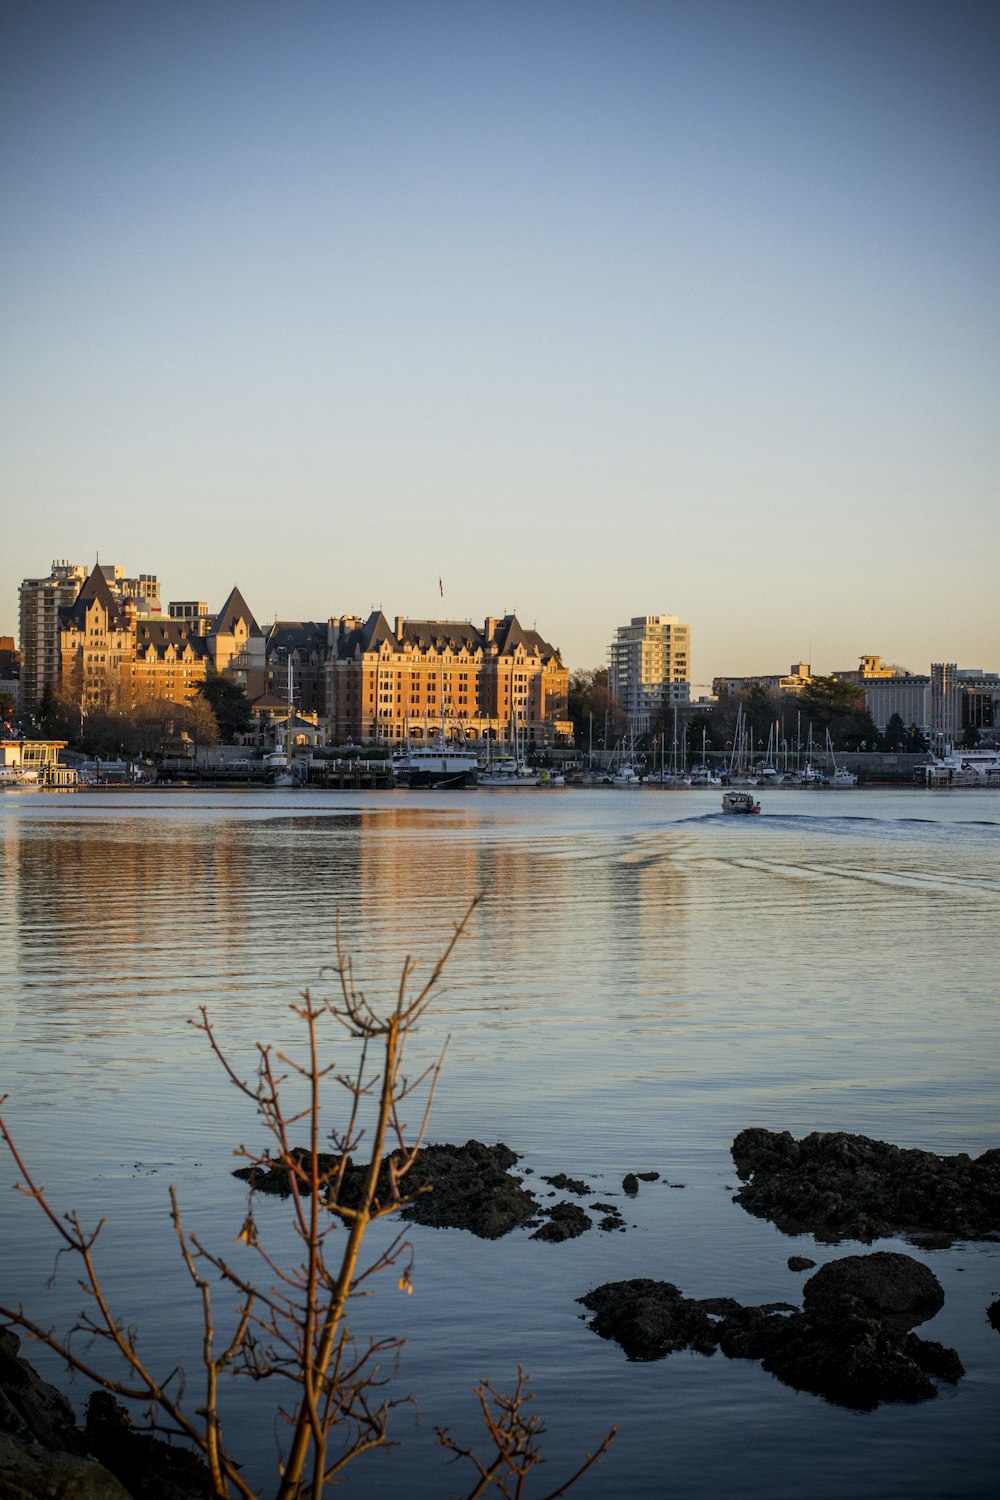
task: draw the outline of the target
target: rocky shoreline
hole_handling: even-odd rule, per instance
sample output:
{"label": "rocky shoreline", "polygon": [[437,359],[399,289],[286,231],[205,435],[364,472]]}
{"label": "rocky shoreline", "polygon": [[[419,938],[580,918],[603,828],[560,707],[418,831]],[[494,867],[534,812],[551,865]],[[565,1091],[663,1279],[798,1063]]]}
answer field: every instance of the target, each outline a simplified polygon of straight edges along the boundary
{"label": "rocky shoreline", "polygon": [[89,1398],[84,1426],[77,1425],[71,1404],[62,1393],[42,1379],[20,1353],[20,1339],[8,1328],[0,1328],[0,1495],[5,1500],[129,1500],[203,1500],[207,1490],[207,1472],[196,1455],[132,1427],[127,1411],[106,1392],[95,1390]]}
{"label": "rocky shoreline", "polygon": [[[940,1383],[956,1384],[965,1373],[958,1352],[912,1332],[941,1308],[945,1296],[930,1268],[907,1254],[877,1251],[828,1261],[802,1284],[802,1307],[784,1302],[745,1306],[731,1297],[688,1298],[670,1281],[642,1277],[602,1284],[579,1297],[593,1332],[618,1344],[628,1360],[658,1360],[680,1350],[758,1361],[781,1382],[845,1407],[869,1410],[884,1402],[917,1402],[935,1397]],[[947,1158],[842,1133],[814,1133],[797,1142],[790,1133],[751,1128],[738,1134],[731,1150],[742,1185],[732,1201],[791,1235],[810,1233],[822,1244],[903,1234],[931,1246],[1000,1235],[1000,1150]],[[10,1329],[0,1329],[0,1497],[6,1500],[72,1496],[72,1500],[190,1500],[204,1493],[204,1469],[196,1456],[132,1427],[128,1413],[104,1391],[91,1394],[83,1427],[77,1425],[70,1403],[20,1356],[20,1341]],[[405,1188],[412,1197],[400,1210],[401,1218],[433,1228],[460,1228],[486,1240],[524,1229],[538,1241],[563,1242],[595,1228],[611,1233],[629,1228],[621,1208],[635,1200],[644,1185],[683,1188],[654,1170],[624,1172],[618,1202],[602,1200],[583,1178],[514,1171],[520,1157],[508,1145],[470,1142],[424,1146]],[[288,1166],[269,1162],[236,1171],[254,1192],[287,1196],[292,1191]],[[339,1200],[348,1207],[358,1202],[367,1167],[322,1154],[316,1162],[321,1174],[342,1170]],[[787,1268],[803,1272],[816,1267],[810,1256],[791,1255]],[[392,1191],[387,1157],[377,1192],[386,1203]],[[984,1315],[1000,1333],[1000,1302],[994,1301]],[[296,1151],[295,1160],[309,1169],[309,1153]]]}
{"label": "rocky shoreline", "polygon": [[[473,1139],[463,1145],[435,1144],[425,1146],[402,1190],[410,1199],[400,1210],[401,1219],[436,1228],[459,1228],[485,1239],[497,1239],[517,1228],[532,1228],[532,1238],[553,1242],[574,1238],[595,1226],[604,1231],[625,1230],[626,1222],[615,1204],[594,1200],[589,1206],[593,1214],[565,1198],[550,1204],[523,1184],[525,1177],[511,1170],[521,1158],[503,1142],[490,1146]],[[288,1166],[279,1163],[237,1169],[233,1175],[247,1182],[255,1192],[288,1197],[292,1190]],[[357,1206],[368,1167],[348,1159],[341,1177],[338,1199],[347,1208]],[[578,1197],[594,1196],[587,1182],[560,1173],[536,1179],[549,1185],[549,1198],[566,1191]],[[393,1194],[389,1165],[397,1156],[386,1157],[378,1178],[376,1198],[384,1204]],[[341,1157],[319,1153],[317,1163],[321,1177],[341,1170]],[[638,1190],[636,1174],[627,1174],[622,1186],[627,1196]],[[295,1151],[294,1159],[309,1171],[312,1157],[305,1151]],[[657,1179],[658,1172],[639,1174],[647,1181]]]}
{"label": "rocky shoreline", "polygon": [[813,1133],[796,1142],[790,1133],[753,1128],[742,1131],[733,1142],[732,1156],[743,1185],[734,1199],[752,1215],[768,1219],[785,1233],[811,1232],[817,1239],[833,1243],[848,1237],[869,1243],[877,1237],[934,1235],[951,1238],[991,1238],[1000,1234],[1000,1149],[994,1148],[974,1159],[965,1154],[941,1156],[847,1133]]}
{"label": "rocky shoreline", "polygon": [[686,1348],[710,1357],[718,1350],[728,1357],[755,1360],[784,1383],[849,1408],[869,1410],[886,1401],[915,1402],[936,1396],[935,1379],[955,1383],[965,1372],[956,1351],[918,1337],[909,1329],[930,1317],[943,1305],[944,1297],[936,1277],[926,1266],[907,1256],[889,1251],[831,1261],[803,1285],[803,1310],[785,1302],[746,1307],[730,1297],[689,1299],[672,1283],[641,1278],[599,1286],[578,1300],[593,1314],[588,1325],[602,1337],[616,1341],[630,1360],[655,1360]]}

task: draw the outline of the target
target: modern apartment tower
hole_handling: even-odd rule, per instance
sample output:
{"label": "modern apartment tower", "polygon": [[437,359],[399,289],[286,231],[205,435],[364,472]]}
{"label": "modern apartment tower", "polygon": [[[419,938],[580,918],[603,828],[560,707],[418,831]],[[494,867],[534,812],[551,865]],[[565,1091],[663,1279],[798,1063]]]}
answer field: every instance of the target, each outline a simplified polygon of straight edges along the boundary
{"label": "modern apartment tower", "polygon": [[45,578],[29,578],[22,581],[19,592],[19,630],[21,661],[21,707],[30,713],[37,708],[47,688],[55,691],[60,681],[60,609],[72,605],[87,577],[87,569],[81,565],[58,559],[53,561],[50,575]]}
{"label": "modern apartment tower", "polygon": [[660,706],[690,703],[691,688],[690,627],[667,615],[634,616],[629,625],[619,627],[609,649],[609,688],[621,708],[628,715],[630,734],[641,735],[650,732]]}

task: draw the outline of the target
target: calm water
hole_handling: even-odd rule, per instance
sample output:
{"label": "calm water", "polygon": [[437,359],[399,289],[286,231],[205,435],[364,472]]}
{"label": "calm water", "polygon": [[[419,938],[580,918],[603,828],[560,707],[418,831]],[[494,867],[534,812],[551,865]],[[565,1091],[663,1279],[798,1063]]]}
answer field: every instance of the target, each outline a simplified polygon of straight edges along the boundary
{"label": "calm water", "polygon": [[[507,1140],[533,1172],[585,1176],[600,1198],[618,1198],[624,1171],[656,1170],[684,1190],[651,1183],[625,1209],[629,1232],[546,1246],[519,1234],[489,1245],[458,1231],[414,1230],[416,1295],[403,1298],[387,1280],[359,1312],[362,1328],[406,1335],[397,1388],[419,1394],[420,1416],[398,1415],[399,1452],[361,1462],[352,1495],[438,1497],[467,1489],[434,1445],[435,1424],[474,1437],[473,1386],[482,1376],[509,1387],[519,1361],[533,1374],[552,1486],[613,1421],[621,1436],[580,1495],[802,1497],[993,1496],[996,1492],[1000,1341],[984,1311],[1000,1293],[1000,1246],[976,1243],[917,1253],[945,1286],[946,1306],[921,1332],[958,1348],[968,1376],[926,1405],[852,1414],[783,1387],[753,1364],[687,1354],[636,1366],[585,1328],[575,1299],[599,1282],[642,1274],[673,1280],[690,1296],[731,1294],[744,1301],[797,1300],[803,1279],[786,1269],[789,1252],[826,1260],[859,1248],[788,1239],[733,1204],[730,1141],[742,1127],[855,1130],[907,1146],[975,1154],[998,1143],[1000,794],[973,792],[771,792],[759,821],[721,817],[718,792],[564,791],[451,794],[176,793],[0,796],[0,1029],[8,1118],[57,1205],[108,1218],[103,1261],[123,1313],[163,1356],[195,1367],[198,1330],[170,1237],[166,1185],[178,1185],[188,1224],[228,1255],[242,1219],[244,1191],[231,1177],[233,1147],[263,1138],[186,1020],[204,1003],[243,1072],[252,1072],[255,1040],[293,1041],[288,1006],[303,986],[324,987],[337,916],[369,999],[392,995],[405,954],[431,961],[475,890],[489,893],[447,974],[446,989],[413,1046],[416,1065],[452,1038],[429,1138]],[[43,1321],[65,1321],[80,1303],[68,1267],[47,1287],[55,1247],[30,1205],[6,1190],[16,1174],[4,1161],[0,1301],[24,1300]],[[237,1415],[252,1468],[268,1475],[272,1430],[263,1387]],[[261,1212],[273,1244],[287,1243],[287,1210],[265,1203]]]}

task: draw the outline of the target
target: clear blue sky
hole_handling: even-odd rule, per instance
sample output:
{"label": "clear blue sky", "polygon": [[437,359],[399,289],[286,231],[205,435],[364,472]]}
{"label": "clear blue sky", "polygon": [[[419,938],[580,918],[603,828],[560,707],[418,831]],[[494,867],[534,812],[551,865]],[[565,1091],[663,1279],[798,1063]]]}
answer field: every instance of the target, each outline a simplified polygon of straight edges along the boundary
{"label": "clear blue sky", "polygon": [[615,626],[645,612],[675,613],[693,626],[694,676],[781,669],[802,657],[820,671],[852,666],[865,650],[922,670],[934,658],[999,669],[1000,6],[956,0],[658,0],[303,0],[5,0],[0,10],[0,285],[2,292],[0,632],[16,631],[17,584],[62,557],[158,573],[166,596],[221,602],[236,581],[261,621],[353,611],[434,615],[443,578],[445,617],[478,619],[514,606],[578,667],[600,664]]}

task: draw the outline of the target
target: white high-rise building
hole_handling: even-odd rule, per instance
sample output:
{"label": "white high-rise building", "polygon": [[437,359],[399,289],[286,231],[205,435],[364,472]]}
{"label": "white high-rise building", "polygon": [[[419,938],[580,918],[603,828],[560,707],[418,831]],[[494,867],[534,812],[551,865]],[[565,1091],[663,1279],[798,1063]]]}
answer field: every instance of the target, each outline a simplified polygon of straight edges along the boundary
{"label": "white high-rise building", "polygon": [[29,712],[38,707],[46,688],[58,688],[60,674],[59,609],[74,602],[87,575],[87,569],[81,565],[62,560],[55,560],[48,578],[23,579],[19,592],[19,627],[21,662],[21,707]]}
{"label": "white high-rise building", "polygon": [[609,689],[628,716],[630,732],[635,736],[650,732],[660,705],[688,704],[691,697],[690,627],[667,615],[633,616],[630,625],[619,627],[609,649]]}

